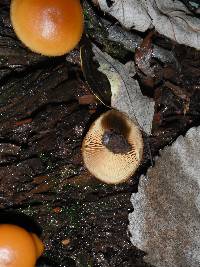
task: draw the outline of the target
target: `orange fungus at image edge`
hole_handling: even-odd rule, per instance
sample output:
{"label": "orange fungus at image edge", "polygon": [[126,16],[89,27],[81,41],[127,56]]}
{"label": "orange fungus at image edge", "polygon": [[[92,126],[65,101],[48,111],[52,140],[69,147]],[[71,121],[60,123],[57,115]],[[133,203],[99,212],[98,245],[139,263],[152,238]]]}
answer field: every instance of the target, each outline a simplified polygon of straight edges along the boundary
{"label": "orange fungus at image edge", "polygon": [[43,253],[44,247],[42,241],[34,234],[29,233],[24,229],[18,226],[14,225],[6,224],[2,224],[0,227],[0,267],[35,267],[36,262],[38,257]]}
{"label": "orange fungus at image edge", "polygon": [[12,0],[11,5],[11,21],[16,34],[21,41],[30,49],[35,52],[48,56],[60,56],[72,50],[79,42],[83,32],[83,22],[84,24],[82,8],[79,0]]}

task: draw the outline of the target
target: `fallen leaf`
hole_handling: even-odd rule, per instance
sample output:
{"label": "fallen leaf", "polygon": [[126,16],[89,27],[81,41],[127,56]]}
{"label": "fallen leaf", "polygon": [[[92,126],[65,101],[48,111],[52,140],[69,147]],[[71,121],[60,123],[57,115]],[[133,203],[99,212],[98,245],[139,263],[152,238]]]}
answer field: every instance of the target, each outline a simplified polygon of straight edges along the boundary
{"label": "fallen leaf", "polygon": [[148,13],[152,20],[153,25],[158,32],[179,43],[200,49],[200,19],[193,16],[191,12],[187,9],[185,5],[179,1],[168,0],[162,1],[164,0],[148,0],[147,5]]}
{"label": "fallen leaf", "polygon": [[107,13],[108,13],[114,17],[125,27],[129,29],[134,28],[138,30],[139,31],[145,31],[150,27],[151,23],[151,19],[147,14],[147,12],[145,6],[142,2],[143,1],[133,0],[112,0],[112,4],[109,5],[108,1],[104,0],[98,0],[98,4],[103,11]]}
{"label": "fallen leaf", "polygon": [[200,49],[200,19],[194,16],[192,12],[181,2],[176,0],[139,0],[112,0],[112,4],[108,6],[108,1],[104,0],[98,0],[98,4],[103,11],[111,15],[117,19],[123,26],[129,29],[134,29],[143,32],[154,27],[159,33],[164,35],[181,44],[183,44]]}
{"label": "fallen leaf", "polygon": [[191,128],[187,133],[185,137],[181,136],[169,147],[166,147],[161,153],[161,157],[156,160],[155,167],[149,169],[146,176],[141,176],[138,192],[137,194],[133,194],[131,200],[134,208],[134,212],[130,214],[129,221],[129,229],[132,235],[131,240],[133,245],[147,253],[145,257],[145,261],[157,267],[200,267],[200,204],[200,178],[199,174],[200,170],[200,127],[197,128]]}
{"label": "fallen leaf", "polygon": [[[119,43],[126,49],[132,52],[135,52],[136,48],[140,47],[143,41],[143,39],[135,32],[127,30],[126,29],[121,27],[120,25],[114,24],[104,19],[102,19],[103,24],[106,29],[108,32],[108,40]],[[173,54],[173,52],[158,46],[154,44],[152,44],[152,49],[153,49],[152,53],[153,57],[164,63],[171,63],[176,64],[175,57]]]}
{"label": "fallen leaf", "polygon": [[[111,106],[116,109],[129,115],[129,117],[137,123],[141,129],[147,134],[151,134],[152,122],[154,114],[154,101],[147,97],[143,95],[137,81],[131,77],[134,75],[134,62],[131,63],[131,69],[130,66],[130,62],[126,65],[124,65],[107,54],[102,52],[99,48],[93,45],[93,52],[95,56],[94,59],[100,64],[98,70],[106,75],[110,83],[111,87],[112,96],[111,97]],[[131,73],[128,73],[130,69]]]}

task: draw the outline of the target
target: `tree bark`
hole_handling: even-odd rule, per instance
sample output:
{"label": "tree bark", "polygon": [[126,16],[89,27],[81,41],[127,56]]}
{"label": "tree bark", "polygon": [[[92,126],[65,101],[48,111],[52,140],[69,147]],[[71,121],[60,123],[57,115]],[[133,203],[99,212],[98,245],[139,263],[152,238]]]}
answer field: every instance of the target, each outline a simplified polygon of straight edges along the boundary
{"label": "tree bark", "polygon": [[[125,184],[114,186],[101,184],[90,175],[83,165],[81,154],[81,144],[88,127],[97,115],[92,113],[88,106],[79,105],[78,100],[80,96],[88,93],[88,87],[82,76],[80,65],[70,63],[63,57],[50,59],[33,53],[24,47],[16,37],[11,26],[9,18],[9,9],[10,1],[3,0],[0,4],[0,141],[0,205],[3,221],[12,221],[14,216],[6,215],[5,211],[21,213],[29,216],[39,224],[46,247],[45,254],[50,260],[49,266],[72,266],[133,267],[148,266],[142,259],[143,253],[132,246],[129,237],[128,228],[128,213],[133,210],[130,201],[131,193],[137,191],[138,178],[141,173],[145,173],[146,168],[150,165],[151,157],[156,154],[160,148],[171,141],[191,124],[191,117],[178,117],[178,123],[169,125],[161,127],[155,118],[154,122],[155,130],[153,135],[145,140],[145,150],[143,163],[135,176]],[[161,88],[156,101],[170,107],[174,105],[184,105],[170,90]],[[199,105],[195,101],[192,112],[196,114],[194,118],[199,118]],[[80,63],[76,56],[76,63]],[[162,98],[166,93],[167,97]]]}

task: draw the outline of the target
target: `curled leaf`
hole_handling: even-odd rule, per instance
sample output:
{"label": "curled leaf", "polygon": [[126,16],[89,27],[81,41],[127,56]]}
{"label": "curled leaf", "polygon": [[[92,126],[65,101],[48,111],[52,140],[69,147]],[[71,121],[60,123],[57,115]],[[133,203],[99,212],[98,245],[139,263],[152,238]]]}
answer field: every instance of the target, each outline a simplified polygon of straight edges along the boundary
{"label": "curled leaf", "polygon": [[155,30],[169,38],[181,44],[183,44],[200,49],[200,19],[193,14],[181,1],[173,0],[140,0],[142,1],[134,0],[113,0],[111,5],[108,5],[108,1],[104,0],[98,0],[98,4],[103,11],[108,13],[114,17],[125,27],[129,29],[133,29],[144,32],[148,29],[155,28]]}
{"label": "curled leaf", "polygon": [[110,83],[112,95],[111,98],[111,106],[129,115],[130,118],[135,121],[146,134],[151,134],[152,122],[154,114],[154,101],[147,97],[143,95],[140,89],[138,82],[133,78],[134,72],[134,62],[131,63],[131,69],[130,66],[130,62],[128,65],[124,65],[117,60],[114,59],[107,54],[102,52],[97,46],[93,46],[94,59],[99,63],[99,71],[106,75]]}

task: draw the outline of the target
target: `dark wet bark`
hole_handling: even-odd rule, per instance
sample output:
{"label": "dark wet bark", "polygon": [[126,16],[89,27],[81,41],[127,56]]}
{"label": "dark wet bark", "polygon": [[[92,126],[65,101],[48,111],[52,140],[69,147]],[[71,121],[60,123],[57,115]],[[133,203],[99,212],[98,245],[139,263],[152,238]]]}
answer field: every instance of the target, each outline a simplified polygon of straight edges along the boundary
{"label": "dark wet bark", "polygon": [[[143,254],[131,245],[128,232],[128,214],[132,209],[130,201],[131,192],[137,192],[137,184],[139,175],[145,172],[151,161],[151,157],[158,154],[159,149],[173,141],[180,133],[184,133],[189,126],[199,123],[199,115],[200,84],[196,70],[199,71],[198,56],[195,65],[190,53],[183,61],[177,54],[178,66],[162,65],[162,76],[153,88],[147,86],[143,75],[138,69],[138,78],[146,95],[153,96],[156,102],[156,109],[154,123],[154,132],[152,136],[145,139],[145,150],[143,163],[135,176],[126,184],[115,186],[104,185],[96,181],[87,171],[83,165],[81,154],[81,143],[90,123],[106,108],[100,107],[95,114],[90,106],[79,105],[79,97],[88,94],[88,87],[82,77],[77,50],[66,57],[51,59],[34,54],[25,48],[16,38],[9,21],[9,1],[3,0],[0,4],[0,167],[0,205],[1,211],[15,211],[29,215],[40,225],[46,248],[45,254],[53,266],[65,266],[140,267],[149,266],[142,261]],[[192,68],[194,74],[189,75]]]}

